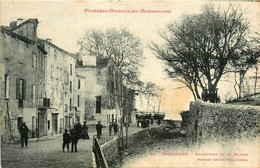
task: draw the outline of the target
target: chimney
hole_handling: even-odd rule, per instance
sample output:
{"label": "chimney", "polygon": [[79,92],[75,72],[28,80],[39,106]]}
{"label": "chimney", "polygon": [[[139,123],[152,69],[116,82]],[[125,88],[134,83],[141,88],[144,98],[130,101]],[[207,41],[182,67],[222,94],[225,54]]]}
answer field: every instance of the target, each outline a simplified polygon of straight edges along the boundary
{"label": "chimney", "polygon": [[17,21],[17,26],[18,26],[25,20],[22,18],[18,18]]}
{"label": "chimney", "polygon": [[52,39],[51,38],[47,38],[46,41],[51,42],[52,42]]}
{"label": "chimney", "polygon": [[79,61],[82,61],[83,52],[83,48],[81,46],[79,53],[79,58],[78,56]]}
{"label": "chimney", "polygon": [[16,21],[12,21],[11,23],[10,21],[10,28],[13,29],[17,27],[17,22]]}

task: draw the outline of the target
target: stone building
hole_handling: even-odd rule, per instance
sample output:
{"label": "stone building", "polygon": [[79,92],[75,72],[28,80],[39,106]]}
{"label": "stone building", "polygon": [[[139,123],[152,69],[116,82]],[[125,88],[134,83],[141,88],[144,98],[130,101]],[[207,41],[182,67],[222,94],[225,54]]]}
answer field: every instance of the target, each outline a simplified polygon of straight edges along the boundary
{"label": "stone building", "polygon": [[124,122],[129,124],[133,126],[136,126],[136,111],[135,106],[136,108],[135,101],[136,101],[135,98],[135,90],[129,89],[127,87],[123,86],[123,110]]}
{"label": "stone building", "polygon": [[89,124],[94,124],[100,120],[103,125],[107,125],[111,122],[114,122],[120,118],[122,103],[123,95],[122,76],[121,72],[111,59],[108,58],[98,62],[95,56],[86,56],[81,53],[78,60],[79,64],[76,65],[77,73],[85,77],[86,79],[86,83],[84,92],[85,94],[84,98],[85,106],[85,114]]}
{"label": "stone building", "polygon": [[50,39],[42,40],[42,43],[44,43],[45,49],[48,52],[45,64],[46,68],[45,75],[46,73],[45,84],[46,95],[50,100],[50,109],[47,110],[46,116],[46,120],[48,132],[47,135],[51,135],[61,133],[63,133],[65,128],[70,129],[73,125],[74,122],[78,121],[77,110],[77,95],[76,93],[78,89],[76,85],[78,81],[75,72],[76,56],[73,54],[68,52],[53,44]]}
{"label": "stone building", "polygon": [[42,124],[44,118],[43,114],[48,106],[48,101],[46,104],[39,100],[46,98],[44,90],[45,72],[45,67],[44,63],[47,52],[44,50],[43,45],[37,38],[37,27],[39,23],[37,19],[29,19],[25,21],[21,19],[19,19],[10,23],[10,26],[0,26],[0,50],[1,78],[0,82],[1,92],[1,113],[4,123],[1,128],[2,136],[2,141],[15,141],[19,140],[19,127],[22,122],[26,122],[29,129],[29,137],[39,137],[41,134],[46,132],[46,128]]}

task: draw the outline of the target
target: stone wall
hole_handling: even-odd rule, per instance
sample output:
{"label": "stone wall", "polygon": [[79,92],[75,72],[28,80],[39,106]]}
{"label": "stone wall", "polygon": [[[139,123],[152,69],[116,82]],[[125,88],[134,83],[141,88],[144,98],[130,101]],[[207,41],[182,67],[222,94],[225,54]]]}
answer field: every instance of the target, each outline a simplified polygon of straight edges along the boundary
{"label": "stone wall", "polygon": [[190,106],[190,110],[188,116],[187,136],[187,141],[189,145],[196,143],[201,144],[210,141],[224,141],[232,139],[243,139],[252,140],[258,136],[259,128],[260,120],[259,122],[260,114],[260,107],[258,106],[233,105],[207,103],[200,101],[191,102]]}
{"label": "stone wall", "polygon": [[[116,138],[111,141],[106,143],[106,144],[101,145],[101,148],[103,152],[105,157],[109,167],[111,164],[114,160],[119,159],[118,151],[118,147],[117,142],[118,144],[118,138]],[[128,147],[129,147],[140,140],[142,137],[142,139],[148,136],[148,129],[143,129],[145,130],[138,131],[133,133],[129,135]]]}

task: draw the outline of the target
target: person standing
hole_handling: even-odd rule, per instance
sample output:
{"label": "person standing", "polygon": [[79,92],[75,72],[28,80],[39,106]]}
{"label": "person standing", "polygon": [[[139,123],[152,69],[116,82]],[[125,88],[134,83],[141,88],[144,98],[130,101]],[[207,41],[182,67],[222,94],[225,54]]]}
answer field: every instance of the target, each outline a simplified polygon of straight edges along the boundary
{"label": "person standing", "polygon": [[70,131],[72,144],[71,151],[72,152],[74,152],[74,148],[76,153],[77,151],[77,146],[78,140],[80,135],[78,129],[77,130],[77,125],[74,125],[74,128]]}
{"label": "person standing", "polygon": [[63,135],[63,146],[62,144],[63,151],[64,153],[64,149],[66,145],[67,146],[67,150],[69,153],[69,143],[71,142],[71,138],[69,133],[67,131],[69,130],[65,129],[65,133]]}
{"label": "person standing", "polygon": [[118,130],[118,126],[116,121],[113,125],[114,134],[116,137]]}
{"label": "person standing", "polygon": [[112,135],[112,131],[113,127],[112,123],[110,121],[109,128],[109,135],[111,136]]}
{"label": "person standing", "polygon": [[76,130],[78,135],[78,139],[82,138],[82,131],[83,131],[82,127],[78,121],[76,125]]}
{"label": "person standing", "polygon": [[19,128],[19,130],[21,138],[21,148],[24,148],[24,142],[26,147],[28,146],[28,127],[27,127],[25,122],[23,122],[23,123]]}
{"label": "person standing", "polygon": [[82,139],[89,139],[88,130],[88,126],[86,125],[86,121],[84,121],[84,123],[82,127]]}
{"label": "person standing", "polygon": [[100,121],[98,121],[98,124],[96,126],[97,134],[97,138],[100,139],[102,133],[102,129],[103,127]]}
{"label": "person standing", "polygon": [[161,124],[161,120],[159,119],[158,118],[157,124],[160,125]]}

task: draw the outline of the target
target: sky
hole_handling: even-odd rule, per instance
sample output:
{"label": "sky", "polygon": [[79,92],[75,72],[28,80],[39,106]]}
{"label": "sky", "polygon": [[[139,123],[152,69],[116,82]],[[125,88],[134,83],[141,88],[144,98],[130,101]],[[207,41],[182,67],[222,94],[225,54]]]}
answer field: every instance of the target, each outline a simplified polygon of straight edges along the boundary
{"label": "sky", "polygon": [[[38,18],[39,22],[38,29],[38,37],[45,39],[50,37],[53,43],[67,51],[74,53],[79,51],[79,47],[77,44],[77,40],[82,37],[85,31],[92,28],[104,30],[111,27],[120,28],[124,27],[140,38],[143,43],[145,60],[142,72],[141,79],[146,82],[153,82],[164,89],[162,93],[160,111],[166,112],[166,118],[176,119],[180,119],[179,111],[188,110],[190,101],[194,99],[191,93],[187,88],[179,89],[175,89],[183,85],[172,81],[167,76],[164,71],[164,66],[151,52],[146,46],[152,41],[160,43],[162,41],[158,35],[158,31],[164,29],[167,24],[173,21],[177,21],[182,15],[196,13],[200,12],[201,7],[208,1],[186,1],[182,2],[178,1],[163,1],[159,2],[143,1],[136,2],[100,1],[96,2],[92,1],[66,1],[62,2],[54,1],[2,1],[0,4],[0,25],[7,25],[18,18]],[[256,30],[259,26],[260,5],[256,2],[236,2],[235,5],[240,4],[242,9],[247,9],[246,17],[250,20],[252,29]],[[171,10],[171,13],[92,13],[84,12],[85,8],[92,10],[97,9],[108,10],[112,9],[117,10],[139,10],[143,9],[150,10]],[[151,102],[150,110],[158,108],[158,98]],[[140,100],[137,105],[139,109],[146,110],[147,106],[146,102],[140,103]],[[231,2],[221,2],[221,7],[225,8]],[[214,2],[212,3],[219,4],[220,2]]]}

